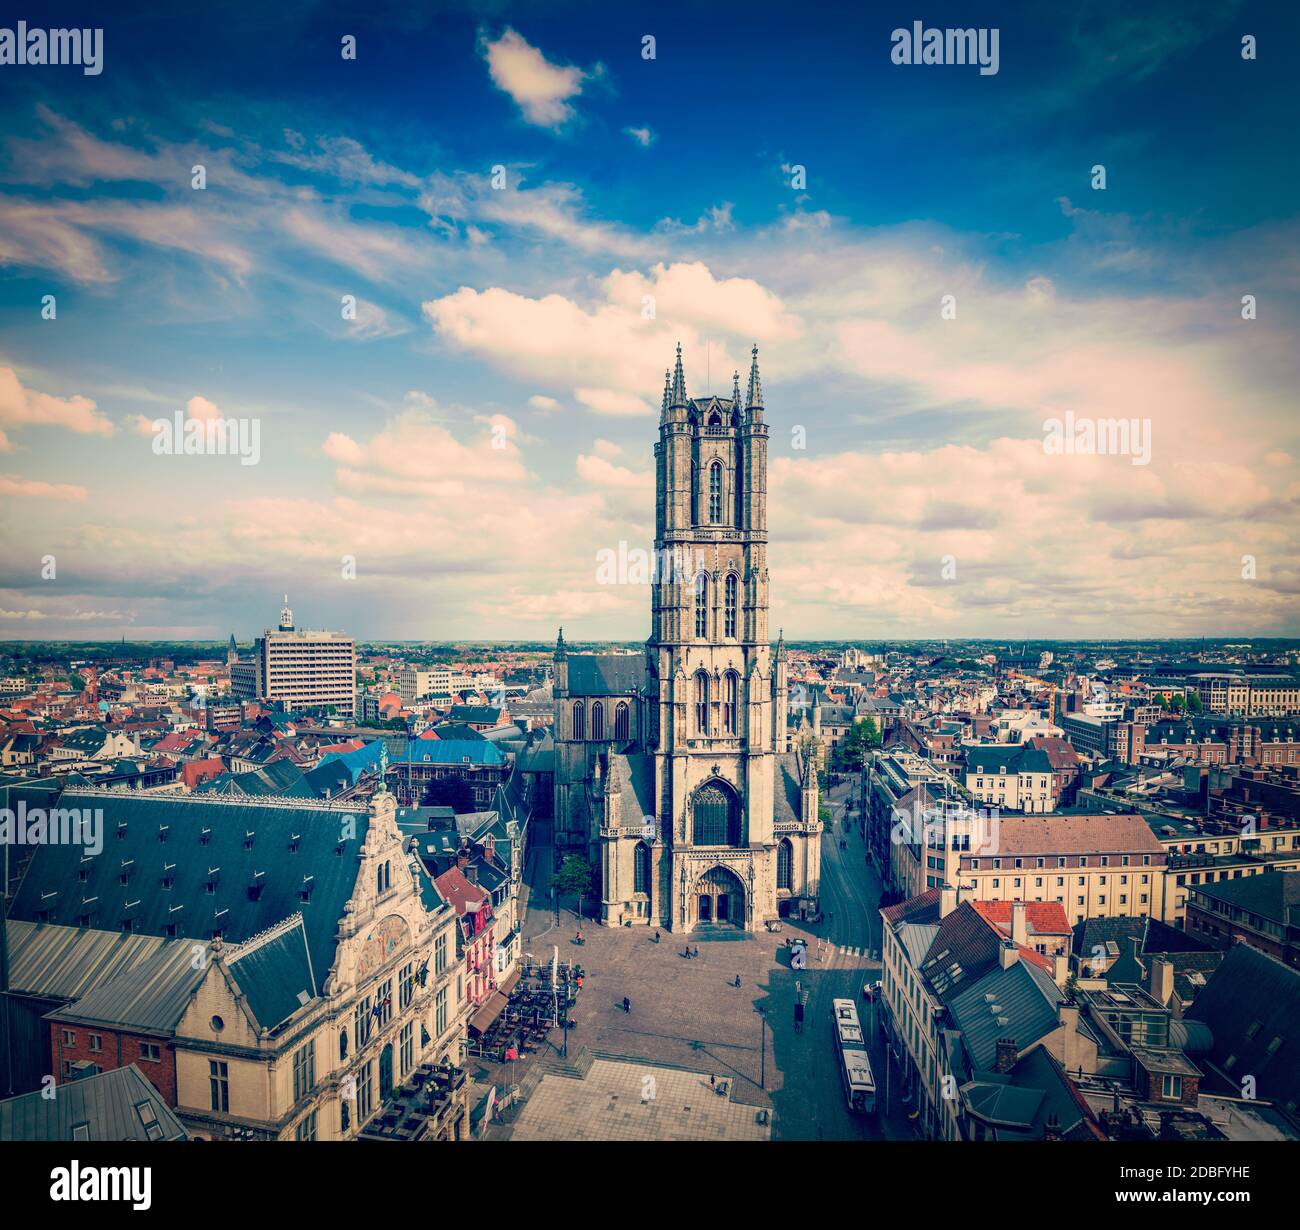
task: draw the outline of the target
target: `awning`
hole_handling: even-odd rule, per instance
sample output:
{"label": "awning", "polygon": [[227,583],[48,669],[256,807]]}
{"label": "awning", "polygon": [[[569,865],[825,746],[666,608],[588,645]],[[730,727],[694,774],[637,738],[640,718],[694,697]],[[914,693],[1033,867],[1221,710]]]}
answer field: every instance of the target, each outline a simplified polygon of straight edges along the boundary
{"label": "awning", "polygon": [[509,974],[504,981],[499,984],[498,991],[508,996],[509,993],[519,981],[521,974],[520,968],[517,968]]}
{"label": "awning", "polygon": [[487,1001],[481,1006],[469,1022],[469,1029],[472,1034],[480,1035],[488,1029],[506,1007],[509,999],[499,991],[494,991]]}

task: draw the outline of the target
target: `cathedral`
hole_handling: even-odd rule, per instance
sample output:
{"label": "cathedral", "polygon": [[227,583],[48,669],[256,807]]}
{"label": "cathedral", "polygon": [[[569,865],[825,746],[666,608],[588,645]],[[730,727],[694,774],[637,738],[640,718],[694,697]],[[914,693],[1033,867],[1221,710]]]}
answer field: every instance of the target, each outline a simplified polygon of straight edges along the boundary
{"label": "cathedral", "polygon": [[684,933],[703,926],[753,929],[780,917],[816,913],[820,873],[820,826],[815,764],[791,749],[787,720],[787,667],[784,643],[770,644],[766,506],[768,433],[755,346],[745,397],[736,373],[731,397],[688,397],[679,345],[674,369],[666,374],[655,459],[656,487],[655,565],[651,582],[651,631],[642,654],[569,654],[561,628],[554,655],[555,839],[557,846],[587,857],[594,867],[604,925],[647,925]]}

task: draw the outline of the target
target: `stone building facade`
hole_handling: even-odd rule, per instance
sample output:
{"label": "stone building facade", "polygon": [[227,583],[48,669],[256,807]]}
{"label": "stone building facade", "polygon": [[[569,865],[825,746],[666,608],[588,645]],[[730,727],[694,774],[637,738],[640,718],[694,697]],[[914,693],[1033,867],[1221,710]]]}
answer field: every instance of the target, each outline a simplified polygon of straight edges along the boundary
{"label": "stone building facade", "polygon": [[816,769],[789,748],[785,649],[770,642],[766,512],[768,431],[755,347],[746,396],[736,374],[731,397],[688,397],[679,346],[674,370],[666,375],[655,460],[656,528],[651,584],[651,632],[643,654],[570,654],[560,631],[555,653],[555,825],[558,844],[583,851],[596,867],[603,924],[646,924],[683,932],[702,925],[753,928],[786,913],[815,911],[821,872]]}

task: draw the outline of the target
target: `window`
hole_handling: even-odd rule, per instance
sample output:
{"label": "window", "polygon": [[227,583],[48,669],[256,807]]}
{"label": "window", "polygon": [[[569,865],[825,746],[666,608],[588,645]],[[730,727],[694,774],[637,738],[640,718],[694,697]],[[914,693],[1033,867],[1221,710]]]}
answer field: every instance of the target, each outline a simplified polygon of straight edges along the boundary
{"label": "window", "polygon": [[371,998],[367,996],[357,1002],[354,1008],[353,1033],[358,1051],[369,1041],[373,1020],[371,1012]]}
{"label": "window", "polygon": [[1162,1079],[1162,1097],[1173,1100],[1181,1100],[1182,1094],[1182,1076],[1177,1074],[1163,1074]]}
{"label": "window", "polygon": [[382,894],[388,890],[391,886],[391,870],[389,861],[386,861],[377,867],[377,893]]}
{"label": "window", "polygon": [[391,993],[392,981],[390,977],[376,992],[375,1003],[378,1028],[383,1029],[392,1018],[392,997]]}
{"label": "window", "polygon": [[294,1100],[296,1102],[306,1095],[315,1086],[315,1043],[314,1038],[295,1052],[293,1058],[293,1078]]}
{"label": "window", "polygon": [[140,1044],[139,1051],[139,1058],[144,1061],[151,1062],[160,1062],[160,1044],[145,1042]]}
{"label": "window", "polygon": [[357,1116],[359,1122],[363,1122],[370,1114],[374,1107],[373,1094],[372,1071],[373,1065],[368,1061],[358,1069],[357,1086]]}
{"label": "window", "polygon": [[724,635],[729,638],[734,638],[737,633],[737,599],[738,579],[735,573],[729,573],[726,578],[724,588]]}
{"label": "window", "polygon": [[88,1035],[89,1049],[93,1052],[100,1052],[103,1048],[103,1042],[102,1035],[92,1033]]}
{"label": "window", "polygon": [[638,842],[633,851],[634,865],[634,893],[649,895],[650,890],[650,882],[651,858],[649,846],[642,842]]}
{"label": "window", "polygon": [[592,706],[591,715],[591,733],[592,741],[599,742],[603,741],[605,736],[603,702],[595,701]]}
{"label": "window", "polygon": [[314,1108],[299,1122],[295,1130],[295,1139],[299,1141],[316,1141],[317,1114]]}
{"label": "window", "polygon": [[228,1066],[225,1061],[209,1060],[211,1110],[228,1113],[229,1109],[229,1089]]}
{"label": "window", "polygon": [[399,1065],[400,1073],[403,1077],[410,1072],[413,1066],[414,1053],[413,1048],[413,1022],[408,1021],[401,1029],[399,1037]]}
{"label": "window", "polygon": [[723,485],[722,466],[720,462],[714,461],[709,468],[709,524],[719,524],[722,519],[722,489]]}
{"label": "window", "polygon": [[150,1101],[142,1101],[135,1104],[134,1108],[149,1140],[160,1140],[163,1135],[163,1129],[159,1122],[155,1108]]}
{"label": "window", "polygon": [[584,704],[580,701],[574,704],[573,713],[573,738],[578,741],[585,741],[586,736],[585,725],[585,711]]}
{"label": "window", "polygon": [[792,886],[793,854],[791,842],[783,838],[777,846],[777,889],[791,890]]}
{"label": "window", "polygon": [[399,976],[399,1010],[405,1010],[409,1005],[413,996],[414,978],[414,962],[409,962],[402,967]]}
{"label": "window", "polygon": [[693,831],[695,845],[714,846],[729,845],[736,846],[741,844],[741,830],[739,805],[733,794],[719,783],[713,782],[703,787],[695,793],[693,806],[694,816]]}
{"label": "window", "polygon": [[61,1031],[62,1035],[62,1044],[66,1046],[71,1046],[76,1044],[76,1033],[71,1030],[65,1029]]}
{"label": "window", "polygon": [[448,953],[448,937],[445,931],[436,937],[434,952],[434,970],[435,976],[443,973],[447,969]]}
{"label": "window", "polygon": [[708,676],[703,670],[695,674],[694,685],[695,721],[697,733],[703,736],[707,736],[709,732],[709,718]]}
{"label": "window", "polygon": [[435,1036],[441,1037],[447,1028],[447,988],[443,987],[437,992],[435,1000]]}
{"label": "window", "polygon": [[738,678],[734,672],[728,672],[724,679],[723,729],[726,734],[735,735],[737,730]]}
{"label": "window", "polygon": [[696,576],[695,587],[695,635],[697,639],[706,639],[708,634],[708,578],[706,573],[701,572]]}

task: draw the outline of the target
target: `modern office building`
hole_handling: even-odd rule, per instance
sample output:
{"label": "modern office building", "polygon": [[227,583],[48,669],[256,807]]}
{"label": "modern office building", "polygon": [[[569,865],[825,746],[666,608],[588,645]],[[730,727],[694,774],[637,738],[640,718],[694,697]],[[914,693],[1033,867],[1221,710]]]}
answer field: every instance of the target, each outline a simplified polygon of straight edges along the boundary
{"label": "modern office building", "polygon": [[331,712],[337,716],[351,718],[355,714],[356,640],[335,631],[297,629],[286,597],[277,630],[268,629],[255,641],[252,660],[244,659],[231,664],[231,693],[241,699],[263,699],[279,703],[294,711]]}

